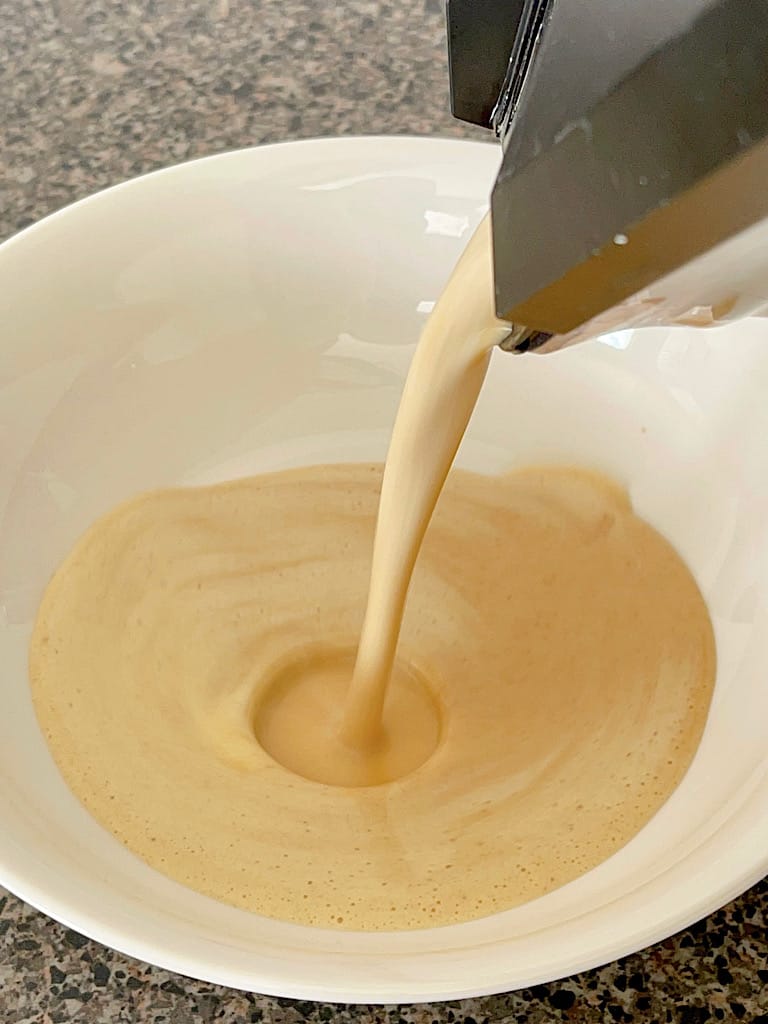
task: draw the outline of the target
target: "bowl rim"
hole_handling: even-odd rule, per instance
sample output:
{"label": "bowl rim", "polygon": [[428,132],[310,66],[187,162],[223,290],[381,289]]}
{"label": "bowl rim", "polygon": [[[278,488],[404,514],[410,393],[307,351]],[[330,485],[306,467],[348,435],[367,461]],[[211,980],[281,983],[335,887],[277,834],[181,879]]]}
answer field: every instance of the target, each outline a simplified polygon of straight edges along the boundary
{"label": "bowl rim", "polygon": [[0,257],[21,241],[49,227],[60,219],[67,217],[81,208],[149,181],[189,173],[190,170],[238,159],[250,158],[257,154],[296,151],[303,147],[318,152],[322,149],[337,150],[348,147],[353,150],[389,148],[393,151],[407,146],[434,150],[435,155],[447,148],[459,148],[468,152],[472,150],[487,156],[491,153],[501,155],[496,142],[425,134],[351,134],[336,136],[317,136],[229,149],[154,169],[104,187],[52,210],[33,222],[13,232],[0,241]]}

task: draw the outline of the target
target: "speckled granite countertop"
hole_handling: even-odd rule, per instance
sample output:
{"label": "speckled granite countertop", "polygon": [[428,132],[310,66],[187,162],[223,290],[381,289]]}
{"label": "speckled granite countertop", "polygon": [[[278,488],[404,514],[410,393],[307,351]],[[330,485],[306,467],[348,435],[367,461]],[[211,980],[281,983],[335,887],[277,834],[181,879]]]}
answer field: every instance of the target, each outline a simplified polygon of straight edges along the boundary
{"label": "speckled granite countertop", "polygon": [[[189,158],[262,142],[320,135],[375,132],[483,135],[453,122],[448,111],[442,0],[0,0],[0,239],[66,203],[126,178]],[[696,1024],[710,1020],[768,1022],[768,885],[765,881],[720,912],[662,944],[604,968],[533,990],[457,1003],[383,1008],[330,1006],[248,995],[178,977],[119,955],[55,923],[0,889],[0,1022],[131,1022],[153,1024],[338,1021],[354,1024],[529,1022],[645,1021]]]}

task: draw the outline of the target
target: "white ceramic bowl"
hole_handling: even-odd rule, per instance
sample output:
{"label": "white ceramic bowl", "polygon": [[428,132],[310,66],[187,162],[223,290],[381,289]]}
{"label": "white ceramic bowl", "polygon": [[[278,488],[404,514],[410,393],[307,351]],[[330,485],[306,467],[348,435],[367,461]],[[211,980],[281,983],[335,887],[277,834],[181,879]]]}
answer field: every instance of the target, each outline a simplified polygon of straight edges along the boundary
{"label": "white ceramic bowl", "polygon": [[25,670],[30,624],[47,578],[84,527],[113,504],[147,487],[204,481],[314,461],[383,458],[403,380],[420,326],[485,205],[498,158],[494,147],[453,141],[366,137],[259,148],[187,164],[119,186],[56,214],[0,246],[0,649],[2,712],[0,719],[0,881],[30,903],[91,937],[142,959],[203,979],[267,993],[324,1000],[387,1002],[453,998],[511,989],[591,967],[659,940],[714,909],[756,881],[768,867],[768,323],[750,322],[709,333],[686,329],[621,334],[553,356],[517,358],[497,353],[459,462],[489,471],[535,460],[571,460],[605,469],[627,484],[638,509],[676,544],[700,580],[715,620],[719,654],[719,680],[703,744],[683,784],[639,836],[602,866],[556,892],[517,909],[463,925],[409,933],[363,934],[304,928],[253,916],[200,896],[150,870],[95,823],[67,790],[50,758],[33,714]]}

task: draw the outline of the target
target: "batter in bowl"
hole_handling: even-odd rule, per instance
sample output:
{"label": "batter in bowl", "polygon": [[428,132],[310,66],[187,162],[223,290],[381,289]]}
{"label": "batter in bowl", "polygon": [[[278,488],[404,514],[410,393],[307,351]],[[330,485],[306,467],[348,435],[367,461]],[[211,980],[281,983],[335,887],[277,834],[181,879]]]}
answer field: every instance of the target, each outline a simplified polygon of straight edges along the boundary
{"label": "batter in bowl", "polygon": [[710,619],[695,581],[668,543],[633,513],[625,493],[595,473],[568,467],[533,468],[494,478],[454,471],[426,529],[481,385],[491,347],[502,328],[493,316],[487,231],[480,229],[433,314],[407,381],[385,473],[376,465],[308,467],[200,489],[178,489],[142,495],[95,523],[55,575],[41,604],[29,656],[33,694],[40,723],[65,780],[93,815],[151,866],[207,895],[256,912],[298,923],[375,930],[450,924],[503,910],[549,891],[595,866],[633,837],[678,785],[700,741],[713,686],[716,657]]}

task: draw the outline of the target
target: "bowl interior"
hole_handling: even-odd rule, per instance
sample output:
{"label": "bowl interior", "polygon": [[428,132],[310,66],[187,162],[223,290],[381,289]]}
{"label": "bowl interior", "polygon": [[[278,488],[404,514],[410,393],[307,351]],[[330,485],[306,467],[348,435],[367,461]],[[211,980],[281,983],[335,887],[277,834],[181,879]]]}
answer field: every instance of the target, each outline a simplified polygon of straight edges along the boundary
{"label": "bowl interior", "polygon": [[484,212],[498,157],[494,146],[427,139],[347,139],[266,147],[188,164],[118,187],[55,215],[0,247],[0,666],[0,774],[0,881],[44,911],[124,952],[203,979],[275,994],[346,1001],[397,1002],[481,994],[555,978],[611,959],[669,934],[739,893],[765,871],[768,822],[768,685],[768,322],[750,321],[709,332],[683,328],[615,334],[554,356],[517,358],[495,352],[488,381],[459,457],[460,464],[488,472],[528,463],[573,461],[607,471],[626,484],[638,511],[675,543],[701,583],[715,622],[719,663],[717,688],[704,740],[684,783],[638,837],[599,868],[542,899],[477,922],[420,932],[370,935],[330,932],[266,920],[210,901],[152,872],[93,822],[61,781],[35,722],[26,678],[26,651],[31,622],[46,580],[77,537],[95,517],[126,497],[155,486],[204,482],[311,462],[383,459],[405,373],[420,327],[469,234]]}

